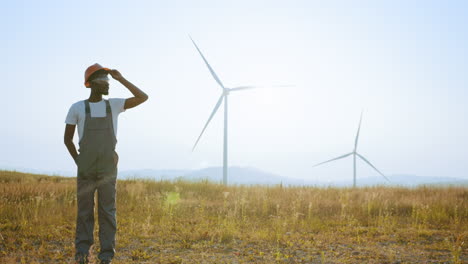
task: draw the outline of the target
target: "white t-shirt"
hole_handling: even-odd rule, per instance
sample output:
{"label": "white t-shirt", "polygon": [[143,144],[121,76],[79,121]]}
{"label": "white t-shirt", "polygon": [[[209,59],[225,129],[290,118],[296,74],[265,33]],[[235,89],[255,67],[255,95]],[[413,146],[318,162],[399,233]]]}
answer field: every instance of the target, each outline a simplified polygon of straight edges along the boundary
{"label": "white t-shirt", "polygon": [[[79,139],[81,140],[83,133],[86,114],[85,111],[85,104],[84,100],[75,103],[71,106],[68,112],[65,122],[67,124],[74,125],[78,125],[78,131]],[[118,116],[121,113],[125,111],[124,106],[126,99],[122,98],[109,98],[109,102],[111,109],[112,113],[113,125],[115,136],[117,136]],[[91,117],[106,117],[106,105],[104,99],[99,102],[89,102],[90,107],[90,111]]]}

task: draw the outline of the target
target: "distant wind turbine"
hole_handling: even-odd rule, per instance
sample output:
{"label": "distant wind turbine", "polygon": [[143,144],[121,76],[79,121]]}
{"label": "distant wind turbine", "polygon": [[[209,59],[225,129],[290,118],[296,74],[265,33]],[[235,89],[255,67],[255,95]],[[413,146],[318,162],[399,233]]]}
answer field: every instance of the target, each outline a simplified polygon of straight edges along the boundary
{"label": "distant wind turbine", "polygon": [[195,46],[210,72],[213,77],[222,89],[222,93],[217,102],[213,110],[201,132],[199,136],[192,149],[194,151],[202,135],[216,112],[224,100],[224,138],[223,161],[223,184],[227,186],[228,168],[228,96],[231,92],[245,90],[247,89],[258,88],[254,86],[242,86],[231,88],[225,87],[210,65],[207,61],[202,53],[192,38],[190,37],[191,40]]}
{"label": "distant wind turbine", "polygon": [[353,187],[356,187],[356,155],[360,158],[375,170],[381,175],[388,181],[390,180],[364,157],[358,153],[357,152],[357,148],[360,130],[362,118],[362,111],[360,119],[357,134],[355,139],[355,143],[353,152],[349,153],[346,154],[324,162],[317,164],[312,167],[314,167],[333,161],[345,158],[351,155],[353,155],[353,173],[354,171],[353,178]]}

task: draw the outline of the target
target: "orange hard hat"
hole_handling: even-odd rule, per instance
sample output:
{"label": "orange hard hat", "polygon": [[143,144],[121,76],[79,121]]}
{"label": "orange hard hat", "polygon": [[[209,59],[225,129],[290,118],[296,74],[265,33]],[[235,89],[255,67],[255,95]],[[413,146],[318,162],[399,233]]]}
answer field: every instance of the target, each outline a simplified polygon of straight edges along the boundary
{"label": "orange hard hat", "polygon": [[97,71],[102,70],[109,71],[109,69],[101,66],[100,64],[96,63],[87,68],[85,72],[85,86],[89,88],[90,86],[88,80],[91,75]]}

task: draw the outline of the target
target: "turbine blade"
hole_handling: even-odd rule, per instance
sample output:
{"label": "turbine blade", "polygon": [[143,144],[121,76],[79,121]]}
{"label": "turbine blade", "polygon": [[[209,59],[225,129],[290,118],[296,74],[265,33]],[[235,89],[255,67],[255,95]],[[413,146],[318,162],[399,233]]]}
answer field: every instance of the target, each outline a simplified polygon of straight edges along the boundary
{"label": "turbine blade", "polygon": [[296,87],[296,85],[272,85],[271,87],[285,88],[288,87]]}
{"label": "turbine blade", "polygon": [[221,104],[224,97],[224,94],[222,94],[219,99],[214,108],[210,116],[205,125],[198,138],[192,149],[192,153],[193,152],[199,141],[201,137],[208,125],[211,120]]}
{"label": "turbine blade", "polygon": [[262,88],[269,87],[280,88],[291,87],[295,87],[295,85],[273,85],[267,86],[261,85],[263,86],[242,86],[231,88],[230,91],[234,91],[247,89]]}
{"label": "turbine blade", "polygon": [[338,157],[336,158],[331,159],[321,163],[317,164],[312,167],[314,167],[330,162],[336,160],[344,158],[351,155],[352,153],[353,155],[352,151],[351,153],[346,154]]}
{"label": "turbine blade", "polygon": [[261,88],[258,86],[241,86],[232,88],[228,89],[231,91],[236,91],[250,89]]}
{"label": "turbine blade", "polygon": [[361,111],[361,115],[359,123],[358,129],[355,140],[355,144],[354,151],[358,150],[357,149],[358,142],[360,130],[362,118],[362,114],[363,114]]}
{"label": "turbine blade", "polygon": [[388,181],[391,181],[381,172],[373,165],[365,158],[361,155],[357,153],[355,154],[358,156],[369,165],[374,169]]}
{"label": "turbine blade", "polygon": [[195,46],[201,56],[208,68],[210,72],[218,84],[224,89],[224,86],[212,68],[205,58],[204,56],[198,47],[193,39],[189,36],[191,40]]}

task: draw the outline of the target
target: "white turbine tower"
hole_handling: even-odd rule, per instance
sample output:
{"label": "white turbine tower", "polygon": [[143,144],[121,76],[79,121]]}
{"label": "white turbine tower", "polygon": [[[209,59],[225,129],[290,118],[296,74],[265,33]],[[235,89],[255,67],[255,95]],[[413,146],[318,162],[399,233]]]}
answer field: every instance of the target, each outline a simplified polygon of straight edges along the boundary
{"label": "white turbine tower", "polygon": [[360,158],[370,166],[374,169],[388,181],[390,180],[365,158],[357,152],[357,148],[360,130],[362,118],[362,111],[361,114],[358,130],[357,133],[355,140],[355,143],[353,152],[349,153],[346,154],[330,160],[317,164],[312,167],[314,167],[333,161],[345,158],[351,155],[353,155],[353,187],[356,187],[356,155]]}
{"label": "white turbine tower", "polygon": [[192,38],[190,38],[204,61],[210,72],[213,77],[222,89],[222,93],[217,102],[213,110],[206,123],[199,136],[192,149],[192,152],[197,145],[203,133],[216,112],[224,100],[224,138],[223,161],[223,184],[227,186],[228,166],[228,96],[230,92],[243,90],[248,89],[257,88],[253,86],[242,86],[231,88],[225,87],[212,68]]}

